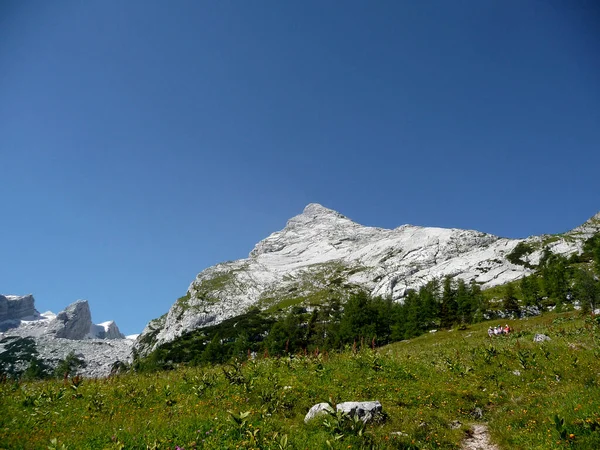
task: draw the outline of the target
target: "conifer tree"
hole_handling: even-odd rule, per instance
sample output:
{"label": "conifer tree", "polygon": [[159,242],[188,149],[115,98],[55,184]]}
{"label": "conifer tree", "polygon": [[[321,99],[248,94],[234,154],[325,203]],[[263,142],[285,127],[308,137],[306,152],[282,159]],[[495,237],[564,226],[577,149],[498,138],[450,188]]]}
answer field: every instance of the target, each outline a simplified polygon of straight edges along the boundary
{"label": "conifer tree", "polygon": [[472,299],[470,294],[469,289],[463,279],[459,279],[458,282],[456,292],[457,312],[458,320],[462,323],[471,323],[472,319]]}
{"label": "conifer tree", "polygon": [[519,310],[518,302],[515,293],[514,287],[512,283],[508,283],[505,287],[505,290],[503,300],[503,309],[507,312],[513,314],[518,312]]}
{"label": "conifer tree", "polygon": [[448,276],[444,280],[443,287],[440,322],[442,327],[447,328],[453,326],[457,321],[457,312],[456,293],[453,288],[452,278]]}
{"label": "conifer tree", "polygon": [[219,336],[215,335],[212,340],[208,343],[203,352],[201,358],[203,362],[212,363],[219,363],[224,362],[227,358],[225,352],[225,348],[221,342]]}
{"label": "conifer tree", "polygon": [[473,311],[473,315],[472,322],[480,322],[484,320],[484,313],[488,310],[489,306],[485,300],[480,287],[478,283],[473,279],[470,283],[469,293],[471,298],[471,303]]}
{"label": "conifer tree", "polygon": [[595,278],[593,274],[590,270],[579,268],[576,273],[574,285],[574,290],[575,298],[580,301],[582,314],[586,314],[595,310],[600,303],[600,283]]}
{"label": "conifer tree", "polygon": [[533,275],[522,278],[520,281],[520,288],[523,298],[524,304],[527,306],[539,306],[540,298],[540,292],[538,278],[534,275]]}
{"label": "conifer tree", "polygon": [[376,336],[376,326],[377,314],[372,306],[370,297],[366,293],[362,292],[349,297],[345,305],[343,314],[341,318],[339,328],[340,338],[343,343],[349,343],[362,338],[369,340]]}
{"label": "conifer tree", "polygon": [[418,336],[424,331],[424,327],[422,323],[422,318],[423,310],[420,296],[413,290],[410,290],[405,298],[406,317],[405,336],[406,339]]}
{"label": "conifer tree", "polygon": [[419,296],[421,301],[422,313],[422,319],[426,329],[435,326],[436,321],[438,321],[440,316],[439,281],[435,279],[425,284],[427,285],[421,287],[419,291]]}
{"label": "conifer tree", "polygon": [[594,263],[595,269],[598,274],[600,274],[600,233],[596,233],[584,243],[584,252],[589,253]]}
{"label": "conifer tree", "polygon": [[560,255],[544,253],[540,262],[540,272],[545,292],[547,296],[553,298],[557,303],[561,303],[566,300],[569,286],[568,279],[568,274],[567,259]]}

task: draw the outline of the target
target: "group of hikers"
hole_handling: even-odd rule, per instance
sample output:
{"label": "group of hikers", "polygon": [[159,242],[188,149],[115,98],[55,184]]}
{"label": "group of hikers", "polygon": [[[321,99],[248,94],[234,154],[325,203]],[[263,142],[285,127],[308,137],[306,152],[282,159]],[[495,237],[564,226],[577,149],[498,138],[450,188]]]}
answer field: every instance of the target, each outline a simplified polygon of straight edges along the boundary
{"label": "group of hikers", "polygon": [[504,327],[500,325],[495,327],[490,326],[488,329],[488,336],[491,337],[497,335],[508,335],[512,330],[508,324],[507,323]]}

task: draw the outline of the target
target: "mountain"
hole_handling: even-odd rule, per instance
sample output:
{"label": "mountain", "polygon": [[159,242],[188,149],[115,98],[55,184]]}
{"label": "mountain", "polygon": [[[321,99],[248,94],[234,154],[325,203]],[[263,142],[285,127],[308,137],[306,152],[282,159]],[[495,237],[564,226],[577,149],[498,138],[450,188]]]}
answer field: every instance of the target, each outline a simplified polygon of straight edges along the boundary
{"label": "mountain", "polygon": [[[35,308],[35,301],[32,295],[21,296],[9,295],[0,295],[0,367],[4,373],[12,373],[24,370],[34,356],[52,368],[72,353],[82,360],[86,367],[81,371],[88,376],[107,376],[116,360],[127,361],[130,357],[133,340],[126,339],[113,321],[93,325],[89,303],[84,300],[78,300],[57,314],[51,312],[39,313]],[[28,352],[19,352],[25,347]]]}
{"label": "mountain", "polygon": [[335,211],[314,203],[308,205],[301,214],[290,219],[284,228],[256,244],[248,258],[219,264],[202,271],[190,285],[186,295],[177,300],[165,315],[150,322],[138,338],[136,345],[140,352],[144,353],[193,329],[218,324],[224,320],[241,314],[253,307],[273,311],[296,304],[315,305],[334,295],[343,298],[358,290],[366,290],[376,296],[384,296],[401,301],[408,289],[415,289],[435,278],[451,277],[476,282],[484,289],[516,280],[531,273],[534,265],[538,263],[545,249],[557,254],[566,255],[581,252],[584,241],[600,230],[600,213],[572,231],[558,235],[533,236],[526,239],[508,239],[472,230],[451,229],[405,225],[392,229],[363,226]]}

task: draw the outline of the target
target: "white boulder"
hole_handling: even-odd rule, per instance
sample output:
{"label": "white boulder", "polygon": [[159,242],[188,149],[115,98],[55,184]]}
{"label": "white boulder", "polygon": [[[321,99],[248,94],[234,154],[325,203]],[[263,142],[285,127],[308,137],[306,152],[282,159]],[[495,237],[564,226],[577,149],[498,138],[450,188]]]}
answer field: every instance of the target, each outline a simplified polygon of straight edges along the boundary
{"label": "white boulder", "polygon": [[335,412],[329,403],[323,402],[324,403],[319,403],[312,406],[304,418],[304,422],[307,423],[316,417],[329,414]]}
{"label": "white boulder", "polygon": [[344,402],[336,405],[336,410],[353,417],[357,417],[365,423],[374,419],[374,418],[382,413],[382,404],[378,401],[365,401],[361,402]]}

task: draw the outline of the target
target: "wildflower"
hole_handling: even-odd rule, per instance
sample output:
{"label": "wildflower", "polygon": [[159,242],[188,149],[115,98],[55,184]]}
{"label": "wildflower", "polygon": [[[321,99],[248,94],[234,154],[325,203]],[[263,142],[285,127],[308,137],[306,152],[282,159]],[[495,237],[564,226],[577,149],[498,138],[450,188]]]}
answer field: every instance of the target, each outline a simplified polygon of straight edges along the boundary
{"label": "wildflower", "polygon": [[569,433],[569,438],[572,439],[576,438],[575,437],[575,436],[572,432],[570,435]]}

